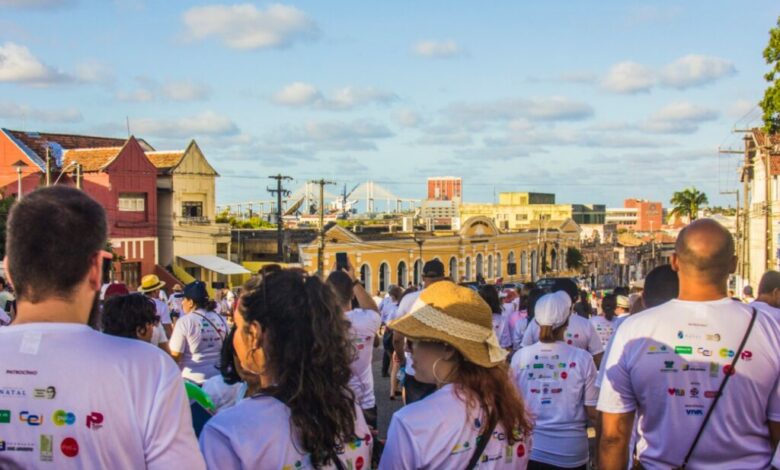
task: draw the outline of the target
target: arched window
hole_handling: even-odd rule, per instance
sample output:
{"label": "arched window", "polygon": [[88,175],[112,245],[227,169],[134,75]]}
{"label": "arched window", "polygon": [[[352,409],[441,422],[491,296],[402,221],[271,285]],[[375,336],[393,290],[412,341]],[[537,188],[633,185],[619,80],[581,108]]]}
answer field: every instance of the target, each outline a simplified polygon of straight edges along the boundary
{"label": "arched window", "polygon": [[522,252],[521,253],[520,272],[523,276],[524,275],[528,273],[528,257],[527,253],[524,251]]}
{"label": "arched window", "polygon": [[531,253],[531,275],[533,280],[535,280],[538,273],[538,265],[537,252],[538,251],[534,250]]}
{"label": "arched window", "polygon": [[465,261],[465,280],[467,281],[471,281],[472,277],[471,257],[467,257]]}
{"label": "arched window", "polygon": [[477,276],[484,276],[483,263],[483,256],[481,253],[476,255],[476,272]]}
{"label": "arched window", "polygon": [[[508,255],[507,262],[507,273],[511,276],[513,272],[516,274],[517,272],[516,260],[514,251],[510,251]],[[510,266],[514,265],[514,272]]]}
{"label": "arched window", "polygon": [[487,277],[490,279],[494,277],[493,268],[493,257],[492,255],[488,255],[487,260]]}
{"label": "arched window", "polygon": [[380,264],[379,271],[379,291],[383,292],[387,292],[389,286],[390,280],[390,271],[388,263],[384,262]]}
{"label": "arched window", "polygon": [[370,265],[366,263],[361,266],[360,271],[360,279],[364,286],[367,292],[372,293],[372,287],[371,270]]}
{"label": "arched window", "polygon": [[397,282],[399,286],[403,289],[407,288],[408,284],[408,280],[407,265],[404,261],[400,261],[398,265],[397,274]]}
{"label": "arched window", "polygon": [[453,256],[453,257],[450,258],[449,263],[449,275],[451,279],[455,282],[459,282],[458,275],[458,262],[457,258]]}
{"label": "arched window", "polygon": [[423,265],[422,260],[419,259],[415,261],[414,266],[414,274],[413,278],[414,280],[414,284],[418,286],[422,284],[422,273]]}
{"label": "arched window", "polygon": [[501,253],[497,253],[496,256],[495,267],[496,273],[496,277],[501,277],[502,275],[502,258]]}
{"label": "arched window", "polygon": [[551,254],[551,260],[550,267],[552,271],[557,271],[558,265],[557,251],[556,249],[552,249]]}

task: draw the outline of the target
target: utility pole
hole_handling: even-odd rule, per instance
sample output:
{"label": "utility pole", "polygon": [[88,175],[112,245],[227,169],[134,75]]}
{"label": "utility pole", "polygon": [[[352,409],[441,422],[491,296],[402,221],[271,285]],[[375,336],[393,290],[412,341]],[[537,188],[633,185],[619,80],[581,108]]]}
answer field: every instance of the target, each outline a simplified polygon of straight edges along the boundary
{"label": "utility pole", "polygon": [[743,165],[741,179],[743,183],[743,217],[740,232],[739,225],[739,191],[736,191],[737,195],[737,231],[739,239],[738,244],[738,255],[740,259],[741,275],[742,279],[739,281],[750,281],[750,248],[749,197],[749,183],[747,175],[745,172],[748,168],[754,168],[754,164],[748,159],[748,143],[751,139],[748,134],[751,130],[743,130],[735,129],[734,133],[745,133],[743,138],[744,146],[744,150],[728,149],[719,149],[719,153],[724,154],[730,154],[743,155]]}
{"label": "utility pole", "polygon": [[[319,276],[324,276],[324,257],[325,241],[324,218],[324,189],[325,185],[335,185],[336,183],[332,181],[327,181],[323,179],[312,181],[308,183],[319,185],[319,244],[318,248],[317,271]],[[307,189],[307,200],[308,198],[308,187]]]}
{"label": "utility pole", "polygon": [[269,179],[276,180],[276,188],[267,188],[267,191],[277,196],[276,218],[277,226],[277,256],[280,262],[287,262],[283,247],[283,229],[282,206],[282,197],[290,195],[290,192],[282,186],[283,182],[287,180],[292,180],[292,177],[279,174],[273,176],[269,176]]}

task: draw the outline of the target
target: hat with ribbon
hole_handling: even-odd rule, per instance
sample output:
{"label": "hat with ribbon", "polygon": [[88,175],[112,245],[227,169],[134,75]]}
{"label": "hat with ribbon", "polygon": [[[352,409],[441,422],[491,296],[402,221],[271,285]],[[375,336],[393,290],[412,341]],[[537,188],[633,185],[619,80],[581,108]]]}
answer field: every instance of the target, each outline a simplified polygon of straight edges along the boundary
{"label": "hat with ribbon", "polygon": [[138,292],[146,293],[147,292],[152,292],[160,289],[166,285],[166,283],[160,280],[158,276],[153,274],[148,274],[150,275],[143,276],[141,280],[141,284],[138,289]]}
{"label": "hat with ribbon", "polygon": [[466,287],[461,287],[450,281],[439,281],[423,290],[411,309],[410,313],[391,323],[389,327],[412,339],[442,342],[451,345],[461,353],[466,360],[483,367],[490,368],[504,362],[507,353],[500,345],[493,329],[491,309],[476,291]]}

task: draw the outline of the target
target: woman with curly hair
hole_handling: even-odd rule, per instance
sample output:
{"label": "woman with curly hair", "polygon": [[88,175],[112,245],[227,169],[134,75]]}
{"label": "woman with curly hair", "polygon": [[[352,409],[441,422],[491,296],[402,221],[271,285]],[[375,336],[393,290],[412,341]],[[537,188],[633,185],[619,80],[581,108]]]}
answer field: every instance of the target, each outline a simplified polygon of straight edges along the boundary
{"label": "woman with curly hair", "polygon": [[283,270],[263,276],[263,280],[245,286],[236,318],[235,350],[243,368],[260,377],[260,392],[217,415],[208,422],[200,437],[201,447],[209,468],[240,468],[247,469],[280,468],[302,469],[317,468],[366,468],[371,459],[372,437],[363,417],[356,407],[354,395],[349,386],[354,351],[349,333],[350,323],[344,316],[332,290],[317,277],[309,277],[301,270]]}
{"label": "woman with curly hair", "polygon": [[530,445],[531,424],[521,397],[511,380],[506,359],[507,352],[501,348],[492,327],[492,311],[477,292],[448,281],[440,281],[423,290],[410,313],[391,323],[391,327],[406,337],[413,357],[417,380],[437,386],[436,391],[422,400],[408,405],[395,413],[392,419],[385,448],[379,468],[385,470],[408,469],[472,469],[478,465],[482,469],[526,469]]}

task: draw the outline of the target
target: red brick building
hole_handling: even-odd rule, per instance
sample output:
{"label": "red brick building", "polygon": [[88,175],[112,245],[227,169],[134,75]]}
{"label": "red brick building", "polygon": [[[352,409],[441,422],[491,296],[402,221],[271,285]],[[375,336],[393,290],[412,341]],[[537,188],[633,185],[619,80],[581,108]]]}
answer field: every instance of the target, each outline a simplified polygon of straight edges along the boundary
{"label": "red brick building", "polygon": [[435,177],[427,179],[427,200],[462,201],[462,178],[458,177]]}

